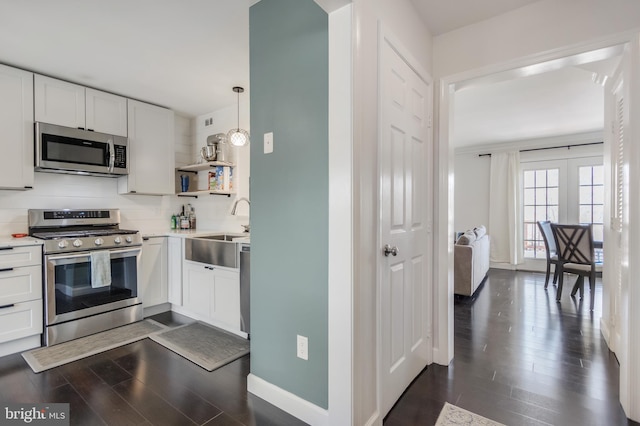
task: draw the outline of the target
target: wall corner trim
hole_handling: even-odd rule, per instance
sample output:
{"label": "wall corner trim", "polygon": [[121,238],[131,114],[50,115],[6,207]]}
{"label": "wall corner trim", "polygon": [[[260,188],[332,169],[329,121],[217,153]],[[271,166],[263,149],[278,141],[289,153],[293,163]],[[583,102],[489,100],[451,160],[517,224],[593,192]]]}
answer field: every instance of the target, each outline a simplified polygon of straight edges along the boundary
{"label": "wall corner trim", "polygon": [[328,426],[329,415],[327,410],[321,408],[303,399],[296,395],[268,382],[253,374],[249,374],[247,378],[247,387],[249,392],[266,401],[299,419],[311,425],[324,426]]}

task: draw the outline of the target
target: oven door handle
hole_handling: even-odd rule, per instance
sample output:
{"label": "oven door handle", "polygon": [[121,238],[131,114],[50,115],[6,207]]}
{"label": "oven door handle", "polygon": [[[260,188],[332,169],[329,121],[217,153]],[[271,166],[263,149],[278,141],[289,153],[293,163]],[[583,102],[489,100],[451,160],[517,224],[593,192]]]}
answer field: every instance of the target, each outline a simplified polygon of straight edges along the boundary
{"label": "oven door handle", "polygon": [[[47,256],[47,260],[70,259],[88,257],[90,257],[90,251],[86,251],[74,254],[70,254],[50,255]],[[136,254],[141,252],[141,247],[138,247],[122,249],[108,250],[111,255],[116,254],[132,253],[136,253]]]}

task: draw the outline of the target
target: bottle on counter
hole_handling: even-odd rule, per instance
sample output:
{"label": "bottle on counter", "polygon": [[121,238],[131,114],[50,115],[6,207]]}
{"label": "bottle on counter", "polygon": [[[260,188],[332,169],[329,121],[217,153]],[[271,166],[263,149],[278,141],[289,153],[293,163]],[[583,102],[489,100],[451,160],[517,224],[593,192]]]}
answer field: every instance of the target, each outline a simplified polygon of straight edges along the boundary
{"label": "bottle on counter", "polygon": [[180,229],[183,230],[188,230],[189,228],[189,220],[187,215],[186,214],[182,214],[180,217]]}
{"label": "bottle on counter", "polygon": [[190,208],[189,217],[189,225],[190,229],[195,229],[196,227],[196,219],[195,212],[193,207]]}
{"label": "bottle on counter", "polygon": [[171,225],[171,230],[173,230],[177,229],[177,219],[175,214],[173,214],[171,218],[170,227]]}

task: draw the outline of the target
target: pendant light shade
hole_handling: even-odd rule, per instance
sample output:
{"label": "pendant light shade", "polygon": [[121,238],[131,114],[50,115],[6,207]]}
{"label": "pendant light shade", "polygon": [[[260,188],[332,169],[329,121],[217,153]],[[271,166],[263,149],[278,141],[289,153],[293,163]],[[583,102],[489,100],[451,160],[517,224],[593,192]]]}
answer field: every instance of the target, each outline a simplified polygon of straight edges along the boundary
{"label": "pendant light shade", "polygon": [[239,128],[239,94],[244,92],[244,89],[241,87],[235,86],[237,87],[233,87],[233,91],[237,93],[238,98],[237,103],[237,127],[229,131],[227,135],[227,140],[234,146],[243,146],[249,143],[249,134],[246,130]]}

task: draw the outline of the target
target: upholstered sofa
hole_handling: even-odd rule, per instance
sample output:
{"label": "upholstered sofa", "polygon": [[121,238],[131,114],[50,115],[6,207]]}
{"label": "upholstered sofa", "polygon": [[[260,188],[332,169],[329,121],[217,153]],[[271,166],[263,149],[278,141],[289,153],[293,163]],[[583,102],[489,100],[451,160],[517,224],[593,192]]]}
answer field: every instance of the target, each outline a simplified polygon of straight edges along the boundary
{"label": "upholstered sofa", "polygon": [[483,225],[472,230],[465,231],[457,240],[454,249],[454,293],[460,295],[469,296],[473,295],[476,290],[485,278],[489,269],[490,261],[490,236],[486,233],[486,229]]}

